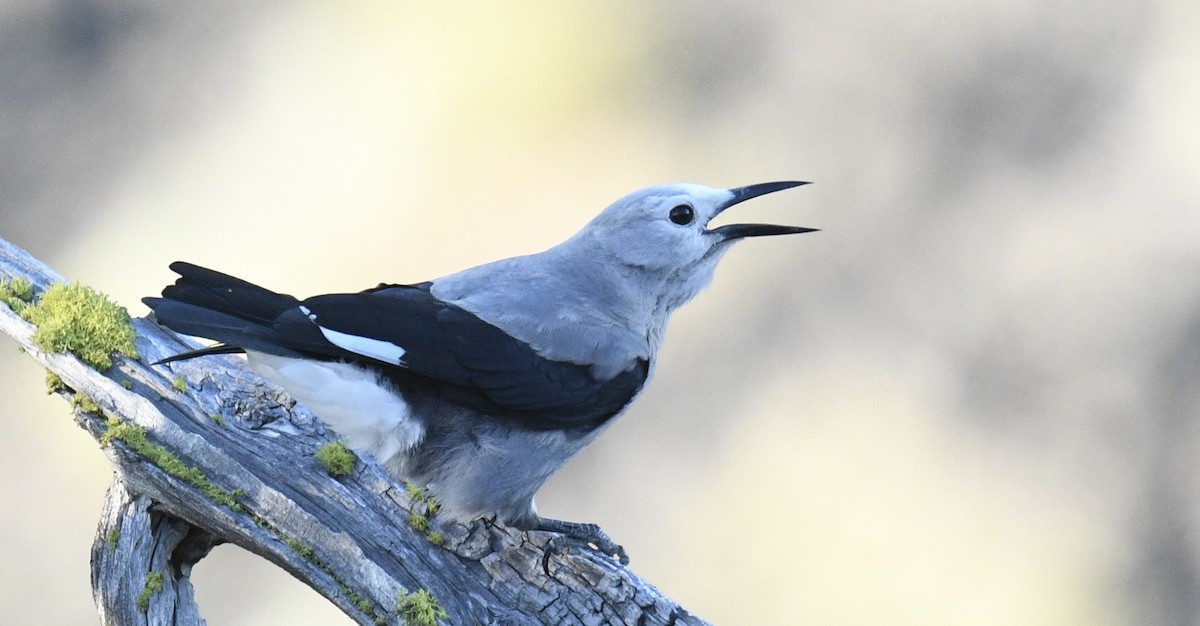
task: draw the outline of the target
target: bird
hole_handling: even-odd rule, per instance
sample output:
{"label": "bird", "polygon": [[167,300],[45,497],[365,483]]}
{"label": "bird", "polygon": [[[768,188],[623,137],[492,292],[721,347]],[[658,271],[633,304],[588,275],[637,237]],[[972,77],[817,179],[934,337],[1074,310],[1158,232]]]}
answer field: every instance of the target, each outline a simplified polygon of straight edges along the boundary
{"label": "bird", "polygon": [[159,324],[178,333],[216,341],[215,345],[167,357],[159,364],[214,354],[245,353],[247,368],[281,387],[331,427],[357,453],[370,455],[394,477],[430,489],[447,515],[463,522],[484,518],[523,530],[547,530],[582,542],[628,563],[626,553],[595,525],[539,517],[533,498],[545,481],[573,455],[594,440],[630,405],[653,375],[668,318],[710,284],[718,262],[734,243],[751,238],[812,232],[815,228],[749,223],[710,227],[710,222],[732,206],[763,195],[809,183],[782,180],[727,189],[691,184],[660,185],[635,191],[612,203],[566,240],[542,252],[498,260],[432,280],[410,284],[383,283],[363,291],[327,294],[298,299],[198,265],[178,261],[168,266],[180,276],[157,297],[143,298]]}

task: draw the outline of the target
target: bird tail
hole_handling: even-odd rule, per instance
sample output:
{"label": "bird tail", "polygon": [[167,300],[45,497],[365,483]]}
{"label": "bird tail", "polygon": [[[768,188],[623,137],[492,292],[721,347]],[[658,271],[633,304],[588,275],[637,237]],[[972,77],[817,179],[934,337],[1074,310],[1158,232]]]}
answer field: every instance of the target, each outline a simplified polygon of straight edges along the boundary
{"label": "bird tail", "polygon": [[180,275],[176,283],[165,288],[161,298],[144,298],[143,302],[153,310],[158,323],[179,333],[219,341],[222,345],[179,354],[162,360],[166,362],[210,354],[238,352],[248,349],[288,356],[296,354],[280,345],[273,325],[276,319],[286,311],[299,305],[299,301],[290,295],[280,294],[228,275],[184,262],[174,262],[169,267]]}

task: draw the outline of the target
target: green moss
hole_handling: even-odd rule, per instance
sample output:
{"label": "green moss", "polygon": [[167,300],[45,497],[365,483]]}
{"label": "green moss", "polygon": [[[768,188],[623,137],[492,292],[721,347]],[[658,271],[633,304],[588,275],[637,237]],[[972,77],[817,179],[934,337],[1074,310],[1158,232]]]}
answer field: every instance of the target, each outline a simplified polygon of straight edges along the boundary
{"label": "green moss", "polygon": [[407,519],[409,525],[419,532],[425,532],[429,530],[429,520],[426,516],[415,513],[409,513]]}
{"label": "green moss", "polygon": [[46,381],[47,393],[52,394],[68,390],[69,388],[56,373],[47,370],[45,381]]}
{"label": "green moss", "polygon": [[346,475],[353,471],[356,461],[355,455],[341,441],[323,444],[317,451],[315,458],[324,465],[329,474],[336,477]]}
{"label": "green moss", "polygon": [[284,537],[283,540],[286,545],[301,558],[307,561],[319,563],[315,556],[313,548],[293,537]]}
{"label": "green moss", "polygon": [[71,400],[71,405],[86,414],[99,415],[102,413],[100,407],[89,397],[81,393],[75,393]]}
{"label": "green moss", "polygon": [[177,375],[172,378],[171,383],[174,388],[179,392],[184,393],[187,391],[188,387],[187,383],[183,376]]}
{"label": "green moss", "polygon": [[408,513],[407,520],[410,526],[419,532],[425,533],[426,539],[432,544],[436,546],[441,547],[444,543],[445,538],[441,533],[431,529],[431,523],[428,516],[415,513]]}
{"label": "green moss", "polygon": [[19,277],[11,279],[4,279],[0,280],[0,302],[2,302],[15,312],[19,313],[26,308],[33,298],[33,285],[29,280],[23,277]]}
{"label": "green moss", "polygon": [[408,495],[409,499],[415,502],[424,502],[429,496],[428,489],[410,482],[405,482],[405,488]]}
{"label": "green moss", "polygon": [[214,413],[210,413],[210,417],[218,426],[222,428],[226,428],[226,424],[221,414],[217,412],[212,412]]}
{"label": "green moss", "polygon": [[143,590],[139,594],[137,598],[137,606],[143,613],[147,611],[149,607],[150,598],[163,590],[163,573],[158,571],[147,574]]}
{"label": "green moss", "polygon": [[376,624],[383,624],[387,622],[383,616],[376,612],[371,601],[355,591],[334,574],[332,569],[317,557],[313,548],[296,538],[285,535],[271,526],[262,517],[255,515],[256,523],[267,528],[273,533],[301,558],[311,563],[333,578],[338,585],[340,590],[350,601],[352,605],[372,619]]}
{"label": "green moss", "polygon": [[371,601],[356,592],[344,583],[340,585],[340,589],[357,609],[373,618],[378,622],[379,618],[374,611],[374,606]]}
{"label": "green moss", "polygon": [[238,495],[245,492],[229,492],[217,486],[197,467],[189,466],[162,446],[149,442],[145,430],[137,426],[111,419],[107,423],[107,430],[101,438],[101,445],[108,445],[114,440],[120,441],[136,453],[144,457],[169,474],[193,485],[216,503],[227,507],[236,512],[242,512],[246,509],[238,502]]}
{"label": "green moss", "polygon": [[420,589],[410,594],[401,594],[398,600],[396,609],[406,626],[436,626],[438,620],[448,619],[448,614],[427,589]]}
{"label": "green moss", "polygon": [[410,482],[405,482],[405,487],[409,498],[415,508],[419,508],[423,505],[425,510],[424,515],[430,517],[436,516],[440,509],[441,505],[426,487],[422,487]]}
{"label": "green moss", "polygon": [[[431,544],[440,547],[444,544],[445,539],[442,534],[431,529],[430,519],[438,514],[441,508],[440,504],[426,487],[422,487],[406,481],[405,487],[414,511],[409,513],[407,519],[409,525],[419,532],[425,533],[426,538]],[[418,512],[423,509],[424,513]]]}
{"label": "green moss", "polygon": [[[376,624],[382,625],[387,623],[386,617],[376,611],[372,602],[346,585],[335,577],[339,585],[341,591],[351,602],[353,606],[366,615]],[[325,569],[328,573],[328,568]]]}
{"label": "green moss", "polygon": [[122,379],[119,384],[125,389],[130,390],[134,387],[133,381],[129,379]]}
{"label": "green moss", "polygon": [[108,547],[115,550],[117,548],[121,535],[120,527],[112,527],[107,534],[106,539]]}
{"label": "green moss", "polygon": [[48,352],[71,352],[93,368],[103,371],[112,366],[112,354],[117,353],[134,358],[138,356],[134,341],[135,335],[128,312],[97,291],[78,283],[57,283],[45,291],[35,304],[27,306],[21,311],[21,316],[38,327],[31,339],[40,348]]}
{"label": "green moss", "polygon": [[[106,430],[101,437],[101,445],[110,445],[114,440],[119,441],[136,453],[146,458],[166,472],[195,486],[219,504],[225,505],[235,512],[246,512],[245,507],[237,501],[249,495],[243,490],[226,491],[216,486],[197,468],[188,466],[161,446],[150,442],[144,429],[111,417],[106,423]],[[313,548],[296,538],[285,535],[259,514],[253,512],[250,517],[256,524],[272,533],[302,559],[312,564],[332,577],[350,603],[377,624],[387,624],[387,617],[378,612],[371,601],[350,587],[334,574],[332,569],[320,560]],[[148,609],[150,598],[162,588],[162,573],[152,573],[147,578],[147,583],[138,599],[138,605],[144,611]],[[113,529],[108,536],[109,545],[115,546],[120,536],[118,529]],[[355,459],[351,453],[350,468]]]}
{"label": "green moss", "polygon": [[29,303],[33,300],[34,294],[33,284],[26,277],[16,277],[16,278],[0,280],[0,292],[7,296],[15,298],[25,303]]}

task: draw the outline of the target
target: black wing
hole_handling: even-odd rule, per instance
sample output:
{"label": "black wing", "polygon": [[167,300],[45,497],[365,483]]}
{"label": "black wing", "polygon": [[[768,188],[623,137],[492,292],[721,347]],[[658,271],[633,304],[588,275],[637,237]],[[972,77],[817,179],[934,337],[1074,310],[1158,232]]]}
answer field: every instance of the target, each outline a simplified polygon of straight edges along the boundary
{"label": "black wing", "polygon": [[613,379],[597,380],[587,365],[545,359],[526,344],[462,308],[436,299],[426,285],[396,286],[359,293],[316,296],[300,302],[301,306],[284,313],[273,326],[281,336],[293,339],[286,347],[294,350],[372,364],[403,388],[415,386],[459,405],[519,421],[531,427],[552,428],[582,425],[606,419],[620,411],[638,392],[648,376],[648,363],[643,359],[631,360],[629,368]]}
{"label": "black wing", "polygon": [[[621,411],[642,387],[650,371],[646,359],[631,359],[627,369],[612,379],[598,380],[586,364],[549,360],[499,328],[454,305],[439,300],[429,292],[429,284],[382,286],[359,293],[322,295],[299,301],[205,269],[179,263],[171,266],[183,276],[158,299],[146,299],[162,324],[178,331],[272,354],[354,362],[377,369],[404,390],[417,390],[461,406],[513,421],[527,428],[547,429],[598,424]],[[247,306],[241,307],[238,299],[245,298]]]}

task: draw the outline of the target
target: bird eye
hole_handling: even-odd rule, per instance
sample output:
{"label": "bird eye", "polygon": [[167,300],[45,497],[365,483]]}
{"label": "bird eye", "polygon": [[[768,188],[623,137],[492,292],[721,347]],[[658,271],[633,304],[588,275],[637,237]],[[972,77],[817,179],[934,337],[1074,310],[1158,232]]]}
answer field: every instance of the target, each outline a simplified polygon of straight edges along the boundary
{"label": "bird eye", "polygon": [[691,206],[684,204],[673,207],[669,213],[669,219],[674,223],[678,225],[686,225],[691,223],[694,218],[694,211]]}

